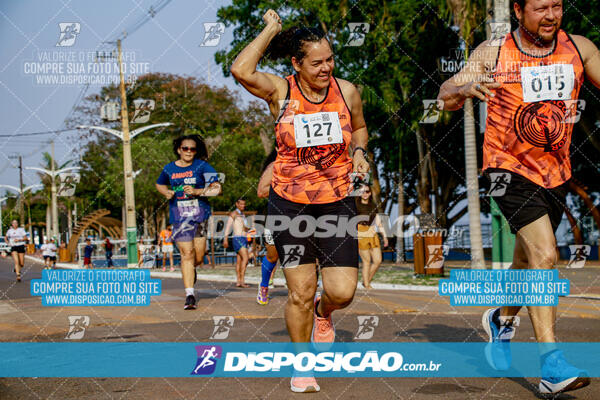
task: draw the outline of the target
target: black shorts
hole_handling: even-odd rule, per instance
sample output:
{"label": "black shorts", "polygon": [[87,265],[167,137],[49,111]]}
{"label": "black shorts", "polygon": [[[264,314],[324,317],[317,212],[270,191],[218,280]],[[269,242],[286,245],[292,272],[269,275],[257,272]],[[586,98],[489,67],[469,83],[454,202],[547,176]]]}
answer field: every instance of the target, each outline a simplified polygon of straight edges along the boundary
{"label": "black shorts", "polygon": [[23,254],[27,251],[25,251],[25,247],[24,245],[20,245],[18,246],[12,246],[10,252],[15,252]]}
{"label": "black shorts", "polygon": [[[268,210],[269,222],[283,216],[285,220],[296,221],[296,224],[279,224],[273,225],[268,222],[266,227],[272,234],[282,268],[289,268],[305,264],[313,264],[318,260],[320,268],[331,267],[353,267],[358,268],[358,242],[356,236],[351,235],[346,228],[350,219],[356,216],[356,209],[354,197],[349,197],[332,203],[322,204],[304,204],[292,202],[281,197],[271,189],[269,195]],[[330,222],[339,227],[334,234],[328,234],[322,229],[308,221],[315,221],[320,217],[328,215],[333,216],[337,218],[338,223]],[[305,222],[298,223],[298,219]]]}
{"label": "black shorts", "polygon": [[[566,195],[568,191],[568,182],[554,188],[546,189],[518,174],[504,169],[490,168],[483,173],[489,181],[488,193],[495,201],[508,223],[513,234],[546,214],[549,216],[553,231],[555,232],[562,219],[566,202]],[[494,183],[490,174],[494,174]]]}

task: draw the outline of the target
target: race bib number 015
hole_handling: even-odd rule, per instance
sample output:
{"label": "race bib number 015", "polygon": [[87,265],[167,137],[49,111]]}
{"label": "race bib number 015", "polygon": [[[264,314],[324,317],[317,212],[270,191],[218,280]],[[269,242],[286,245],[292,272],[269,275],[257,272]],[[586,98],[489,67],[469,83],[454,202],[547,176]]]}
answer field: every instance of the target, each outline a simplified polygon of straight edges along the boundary
{"label": "race bib number 015", "polygon": [[574,87],[574,69],[572,64],[554,64],[550,65],[526,67],[521,68],[523,99],[524,103],[529,103],[550,100],[569,100]]}
{"label": "race bib number 015", "polygon": [[317,146],[332,144],[343,143],[343,136],[338,114],[337,112],[321,112],[312,114],[296,114],[294,117],[294,127],[296,146],[297,148]]}

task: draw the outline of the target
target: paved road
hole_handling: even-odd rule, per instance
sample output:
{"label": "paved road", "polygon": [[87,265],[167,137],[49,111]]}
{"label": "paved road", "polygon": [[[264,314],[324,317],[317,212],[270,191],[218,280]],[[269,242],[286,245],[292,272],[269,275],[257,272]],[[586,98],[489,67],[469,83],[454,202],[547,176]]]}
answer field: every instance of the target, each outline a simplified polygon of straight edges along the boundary
{"label": "paved road", "polygon": [[[82,341],[209,342],[214,326],[212,316],[234,316],[235,322],[226,341],[282,342],[288,340],[283,319],[283,312],[287,291],[285,287],[275,288],[270,306],[260,306],[255,303],[256,288],[238,289],[229,283],[197,282],[199,306],[195,311],[183,311],[183,292],[179,279],[163,279],[163,295],[153,299],[150,307],[41,307],[40,299],[29,296],[29,280],[41,277],[41,266],[28,262],[22,283],[16,283],[9,260],[0,260],[0,341],[28,342],[63,342],[68,329],[68,315],[89,315],[90,324]],[[529,378],[456,378],[435,379],[429,378],[338,378],[320,379],[321,393],[313,395],[291,395],[288,378],[248,379],[200,378],[76,378],[0,378],[0,399],[108,399],[112,398],[133,399],[200,399],[209,398],[234,399],[284,399],[292,397],[336,399],[524,399],[541,397],[536,393],[537,379]],[[383,291],[359,291],[351,306],[335,314],[338,341],[353,341],[358,328],[357,315],[378,315],[380,320],[371,341],[426,342],[464,342],[483,341],[484,333],[480,323],[482,307],[454,307],[434,292]],[[561,277],[571,279],[571,292],[583,297],[561,299],[557,335],[560,340],[568,342],[597,341],[600,336],[600,301],[590,297],[600,295],[600,280],[596,269],[584,270],[561,270]],[[566,399],[598,399],[598,384],[593,382],[590,387],[558,397]],[[523,311],[523,320],[516,337],[520,341],[533,341],[533,330]]]}

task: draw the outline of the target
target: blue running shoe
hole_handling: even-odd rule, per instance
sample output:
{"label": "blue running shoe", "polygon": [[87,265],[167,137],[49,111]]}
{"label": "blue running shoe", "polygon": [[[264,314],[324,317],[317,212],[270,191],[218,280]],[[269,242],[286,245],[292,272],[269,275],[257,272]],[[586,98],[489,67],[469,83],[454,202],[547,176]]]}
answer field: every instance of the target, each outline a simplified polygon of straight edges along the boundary
{"label": "blue running shoe", "polygon": [[483,327],[489,337],[489,342],[485,348],[485,354],[488,364],[493,368],[497,370],[506,370],[510,368],[512,360],[510,345],[510,340],[514,337],[515,329],[510,320],[500,324],[500,307],[489,309],[483,314],[482,321]]}
{"label": "blue running shoe", "polygon": [[542,357],[542,366],[541,371],[542,377],[539,386],[540,393],[545,394],[556,394],[568,391],[576,390],[584,387],[590,384],[590,379],[586,371],[577,368],[569,364],[566,360],[561,350],[555,350],[543,356]]}

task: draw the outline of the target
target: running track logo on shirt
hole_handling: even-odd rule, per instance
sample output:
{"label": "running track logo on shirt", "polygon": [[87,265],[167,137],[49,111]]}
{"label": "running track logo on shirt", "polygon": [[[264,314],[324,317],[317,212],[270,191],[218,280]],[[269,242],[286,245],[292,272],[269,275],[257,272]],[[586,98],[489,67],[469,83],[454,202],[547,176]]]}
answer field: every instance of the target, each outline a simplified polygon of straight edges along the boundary
{"label": "running track logo on shirt", "polygon": [[191,375],[208,375],[213,374],[215,370],[217,365],[217,360],[221,358],[222,354],[222,347],[217,345],[213,346],[208,346],[205,345],[201,346],[195,346],[198,357],[196,365],[194,369],[191,373]]}

